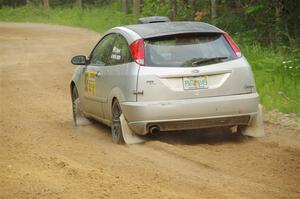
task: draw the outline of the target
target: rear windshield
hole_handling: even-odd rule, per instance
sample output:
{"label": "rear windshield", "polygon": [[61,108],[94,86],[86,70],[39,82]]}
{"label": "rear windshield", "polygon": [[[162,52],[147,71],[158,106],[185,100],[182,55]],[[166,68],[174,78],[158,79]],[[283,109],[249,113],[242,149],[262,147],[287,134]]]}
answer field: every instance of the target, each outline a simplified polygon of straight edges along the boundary
{"label": "rear windshield", "polygon": [[145,61],[147,66],[168,67],[194,67],[217,63],[228,61],[237,58],[233,51],[226,40],[222,34],[182,34],[180,35],[174,35],[162,37],[153,38],[145,40],[145,53],[146,57]]}

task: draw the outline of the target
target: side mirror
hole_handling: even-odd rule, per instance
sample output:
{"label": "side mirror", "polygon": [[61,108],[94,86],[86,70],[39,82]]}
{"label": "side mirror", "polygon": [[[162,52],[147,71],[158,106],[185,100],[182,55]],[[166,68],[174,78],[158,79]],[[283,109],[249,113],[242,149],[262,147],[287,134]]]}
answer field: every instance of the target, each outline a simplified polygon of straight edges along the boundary
{"label": "side mirror", "polygon": [[74,65],[86,65],[87,61],[86,56],[82,55],[77,55],[79,56],[75,56],[71,59],[71,63]]}

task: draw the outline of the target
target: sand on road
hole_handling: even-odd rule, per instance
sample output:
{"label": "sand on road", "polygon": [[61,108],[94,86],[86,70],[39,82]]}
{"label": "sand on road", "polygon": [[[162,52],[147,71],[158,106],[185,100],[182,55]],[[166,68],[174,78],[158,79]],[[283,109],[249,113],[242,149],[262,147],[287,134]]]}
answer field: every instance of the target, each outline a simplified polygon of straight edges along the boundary
{"label": "sand on road", "polygon": [[99,123],[75,128],[72,122],[69,82],[75,67],[68,62],[73,55],[82,54],[88,55],[90,50],[100,37],[98,33],[83,29],[51,25],[23,23],[6,23],[0,22],[0,156],[0,198],[157,198],[300,198],[300,129],[291,129],[283,126],[266,123],[266,138],[252,139],[224,133],[217,130],[170,134],[163,134],[143,144],[124,146],[112,144],[109,128]]}

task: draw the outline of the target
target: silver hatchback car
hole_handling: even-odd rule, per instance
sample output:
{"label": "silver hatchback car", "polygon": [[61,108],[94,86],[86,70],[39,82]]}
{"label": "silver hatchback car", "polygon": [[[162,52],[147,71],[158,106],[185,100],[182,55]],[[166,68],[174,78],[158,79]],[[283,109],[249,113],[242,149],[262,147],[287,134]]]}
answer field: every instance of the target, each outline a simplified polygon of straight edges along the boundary
{"label": "silver hatchback car", "polygon": [[259,103],[259,96],[257,92],[253,75],[250,66],[238,47],[228,34],[216,27],[206,23],[196,22],[170,22],[166,20],[150,20],[159,18],[146,18],[146,23],[112,28],[100,40],[94,48],[88,58],[81,55],[73,57],[71,62],[76,65],[80,65],[76,69],[70,84],[73,108],[74,124],[82,124],[87,122],[86,118],[93,118],[111,127],[113,142],[118,143],[132,143],[137,142],[146,134],[161,131],[171,131],[218,127],[228,127],[234,132],[239,131],[245,135],[258,137],[264,135],[262,109]]}

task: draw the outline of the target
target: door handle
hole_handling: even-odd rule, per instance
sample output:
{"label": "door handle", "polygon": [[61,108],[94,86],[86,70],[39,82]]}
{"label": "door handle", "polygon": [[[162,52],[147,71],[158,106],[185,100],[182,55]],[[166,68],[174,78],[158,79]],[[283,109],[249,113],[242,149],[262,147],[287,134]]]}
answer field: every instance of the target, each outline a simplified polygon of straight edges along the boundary
{"label": "door handle", "polygon": [[100,77],[102,75],[101,72],[97,72],[96,75],[96,77]]}

